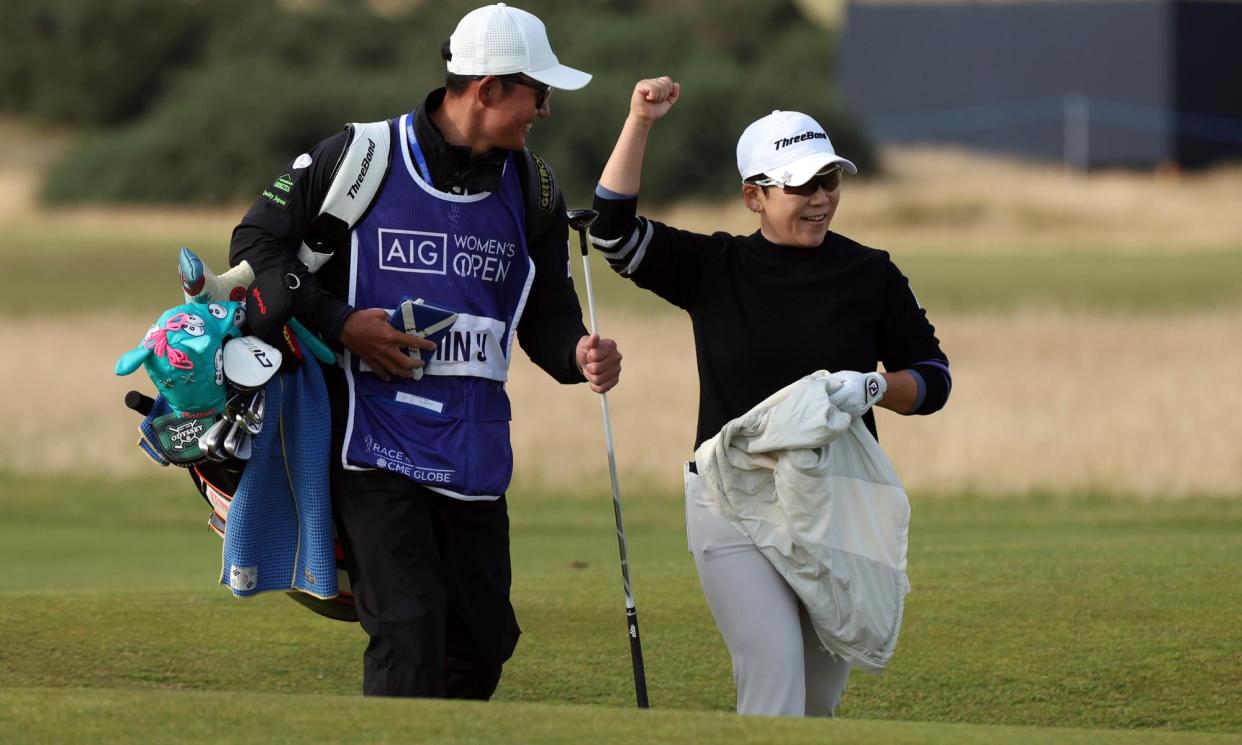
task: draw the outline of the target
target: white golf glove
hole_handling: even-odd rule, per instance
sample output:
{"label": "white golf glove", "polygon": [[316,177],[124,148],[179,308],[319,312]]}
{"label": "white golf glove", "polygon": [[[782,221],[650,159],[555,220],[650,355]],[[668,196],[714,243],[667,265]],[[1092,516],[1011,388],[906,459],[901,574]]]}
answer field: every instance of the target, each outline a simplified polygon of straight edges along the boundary
{"label": "white golf glove", "polygon": [[882,399],[887,389],[887,384],[883,375],[877,372],[862,373],[854,371],[837,371],[827,377],[830,404],[855,417],[862,415]]}

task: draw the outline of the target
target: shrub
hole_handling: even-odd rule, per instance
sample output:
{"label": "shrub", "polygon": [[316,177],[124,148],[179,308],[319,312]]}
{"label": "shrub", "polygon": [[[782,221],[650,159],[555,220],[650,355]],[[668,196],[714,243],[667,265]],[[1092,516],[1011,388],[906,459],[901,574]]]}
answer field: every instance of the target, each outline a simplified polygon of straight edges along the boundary
{"label": "shrub", "polygon": [[[349,121],[377,121],[412,109],[444,78],[438,50],[466,6],[426,2],[399,16],[379,16],[340,0],[291,11],[269,2],[230,0],[205,11],[192,3],[173,4],[200,20],[194,67],[182,67],[136,122],[105,118],[116,125],[97,132],[69,150],[49,176],[45,194],[50,201],[221,202],[253,197],[288,161]],[[644,198],[654,200],[723,196],[737,191],[734,147],[743,127],[774,108],[796,108],[815,116],[828,130],[839,150],[866,169],[874,163],[869,146],[837,102],[832,81],[832,35],[804,20],[790,0],[686,0],[674,3],[645,0],[546,1],[531,9],[544,18],[561,61],[596,74],[590,86],[552,98],[553,116],[536,124],[529,145],[552,163],[571,204],[586,203],[628,110],[629,94],[637,78],[666,72],[683,83],[683,98],[653,136],[644,171]],[[144,6],[149,0],[122,0],[122,7]]]}
{"label": "shrub", "polygon": [[56,0],[52,2],[0,2],[0,109],[42,120],[85,125],[118,123],[136,120],[146,112],[150,104],[161,97],[178,72],[199,63],[201,49],[210,23],[205,4],[182,0]]}

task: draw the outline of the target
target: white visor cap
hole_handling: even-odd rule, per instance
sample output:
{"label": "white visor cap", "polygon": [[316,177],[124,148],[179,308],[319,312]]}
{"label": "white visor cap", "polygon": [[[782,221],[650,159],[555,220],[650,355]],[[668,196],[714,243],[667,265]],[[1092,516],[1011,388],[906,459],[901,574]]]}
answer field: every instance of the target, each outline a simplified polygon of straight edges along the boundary
{"label": "white visor cap", "polygon": [[560,64],[549,43],[544,24],[535,16],[525,11],[500,3],[473,10],[462,18],[450,38],[451,59],[447,64],[448,73],[468,76],[497,75],[522,73],[551,87],[566,90],[575,90],[583,87],[593,78],[590,74]]}
{"label": "white visor cap", "polygon": [[796,186],[806,183],[818,172],[836,163],[847,173],[853,175],[857,173],[856,165],[837,154],[823,128],[811,117],[799,112],[778,110],[750,124],[742,134],[737,145],[737,164],[742,180],[758,176],[764,176],[785,185]]}

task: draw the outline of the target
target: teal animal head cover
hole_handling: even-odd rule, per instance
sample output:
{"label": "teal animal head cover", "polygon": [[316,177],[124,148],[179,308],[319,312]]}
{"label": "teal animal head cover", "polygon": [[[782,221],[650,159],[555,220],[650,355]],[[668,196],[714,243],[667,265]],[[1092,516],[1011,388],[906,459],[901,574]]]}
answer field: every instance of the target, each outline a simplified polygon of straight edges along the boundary
{"label": "teal animal head cover", "polygon": [[240,328],[245,318],[244,306],[237,302],[185,303],[165,311],[149,329],[140,345],[120,356],[115,369],[116,375],[128,375],[143,366],[158,390],[177,413],[199,415],[219,412],[224,409],[227,397],[223,369],[223,347],[226,341],[241,334]]}

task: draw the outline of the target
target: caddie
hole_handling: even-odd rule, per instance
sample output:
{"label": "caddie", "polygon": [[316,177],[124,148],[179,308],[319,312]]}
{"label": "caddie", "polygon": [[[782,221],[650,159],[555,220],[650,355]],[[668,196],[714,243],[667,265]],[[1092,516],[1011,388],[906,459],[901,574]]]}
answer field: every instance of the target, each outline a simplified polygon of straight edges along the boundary
{"label": "caddie", "polygon": [[[325,371],[331,409],[333,511],[362,625],[370,638],[364,656],[363,693],[370,695],[489,699],[521,633],[509,598],[511,573],[506,499],[513,461],[509,437],[510,406],[505,387],[515,338],[532,361],[561,383],[589,382],[595,392],[609,391],[619,379],[621,356],[614,341],[587,334],[568,270],[566,206],[549,165],[525,147],[533,125],[549,115],[552,89],[579,90],[592,76],[559,63],[538,17],[499,3],[477,9],[463,17],[440,53],[447,64],[446,86],[431,92],[411,111],[383,122],[350,125],[295,158],[264,190],[233,233],[229,262],[249,261],[259,278],[246,303],[256,323],[294,315],[337,349],[338,365]],[[389,325],[390,314],[404,298],[417,298],[458,315],[439,347]],[[415,349],[435,351],[425,368]]]}

